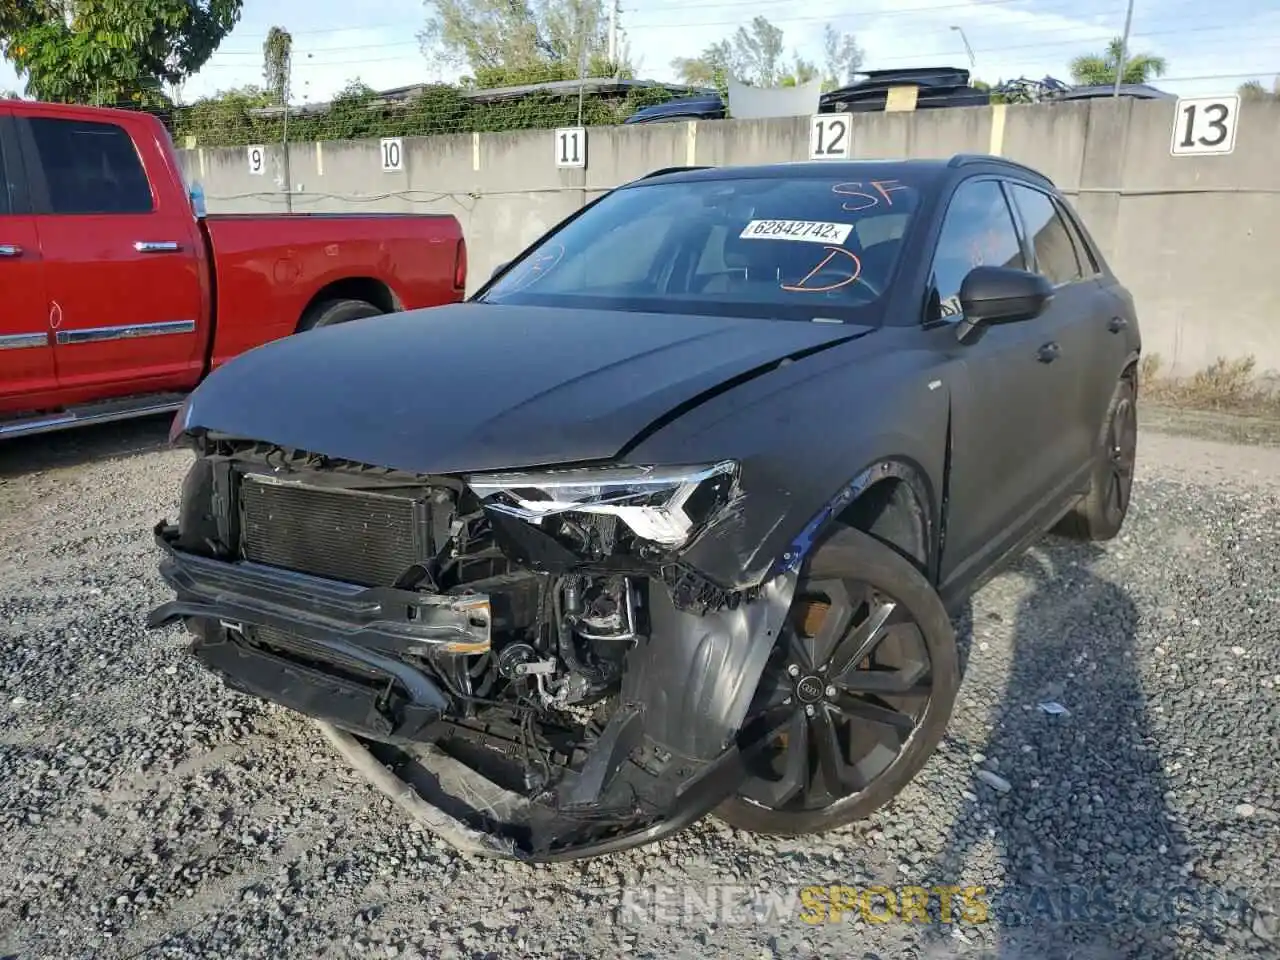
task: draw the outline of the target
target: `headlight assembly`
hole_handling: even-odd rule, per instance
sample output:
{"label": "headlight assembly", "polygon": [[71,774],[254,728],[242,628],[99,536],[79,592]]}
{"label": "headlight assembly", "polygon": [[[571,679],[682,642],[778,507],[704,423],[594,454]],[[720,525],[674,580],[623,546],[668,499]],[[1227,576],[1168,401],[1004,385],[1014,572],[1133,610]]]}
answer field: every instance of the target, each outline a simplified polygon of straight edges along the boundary
{"label": "headlight assembly", "polygon": [[637,466],[566,469],[530,472],[472,475],[466,481],[486,507],[540,525],[546,518],[571,515],[614,516],[638,538],[671,548],[682,546],[731,499],[738,475],[738,464],[732,460],[714,464],[687,466]]}

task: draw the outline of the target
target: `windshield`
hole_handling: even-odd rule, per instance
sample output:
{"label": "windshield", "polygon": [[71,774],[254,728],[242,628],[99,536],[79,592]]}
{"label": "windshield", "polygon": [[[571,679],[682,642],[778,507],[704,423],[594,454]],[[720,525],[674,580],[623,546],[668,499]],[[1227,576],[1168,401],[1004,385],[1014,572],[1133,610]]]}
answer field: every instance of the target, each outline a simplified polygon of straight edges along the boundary
{"label": "windshield", "polygon": [[785,319],[845,318],[881,300],[893,276],[904,237],[920,201],[920,189],[904,181],[884,179],[861,182],[795,177],[695,180],[641,185],[613,192],[536,247],[482,296],[484,302],[677,313],[754,316]]}

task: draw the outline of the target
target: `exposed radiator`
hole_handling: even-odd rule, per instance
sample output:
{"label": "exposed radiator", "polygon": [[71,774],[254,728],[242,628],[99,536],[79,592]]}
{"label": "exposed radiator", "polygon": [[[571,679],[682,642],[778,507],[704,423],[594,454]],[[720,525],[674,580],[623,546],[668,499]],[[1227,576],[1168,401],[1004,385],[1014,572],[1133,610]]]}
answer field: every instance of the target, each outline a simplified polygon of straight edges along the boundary
{"label": "exposed radiator", "polygon": [[263,480],[247,474],[240,486],[240,543],[244,559],[327,578],[369,586],[389,586],[413,564],[428,558],[428,503],[410,496],[341,490]]}

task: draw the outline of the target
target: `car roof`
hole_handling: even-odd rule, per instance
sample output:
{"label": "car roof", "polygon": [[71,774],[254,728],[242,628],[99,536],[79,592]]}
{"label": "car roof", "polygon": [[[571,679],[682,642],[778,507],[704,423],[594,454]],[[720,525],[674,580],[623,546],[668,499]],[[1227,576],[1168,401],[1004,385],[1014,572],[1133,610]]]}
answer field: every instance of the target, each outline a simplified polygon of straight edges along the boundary
{"label": "car roof", "polygon": [[1025,177],[1052,187],[1052,180],[1038,171],[1002,157],[979,154],[958,154],[946,159],[904,159],[789,161],[764,164],[715,167],[711,166],[688,166],[664,168],[653,172],[627,185],[649,182],[716,181],[758,178],[809,178],[888,179],[909,174],[918,184],[936,182],[959,168],[982,168]]}

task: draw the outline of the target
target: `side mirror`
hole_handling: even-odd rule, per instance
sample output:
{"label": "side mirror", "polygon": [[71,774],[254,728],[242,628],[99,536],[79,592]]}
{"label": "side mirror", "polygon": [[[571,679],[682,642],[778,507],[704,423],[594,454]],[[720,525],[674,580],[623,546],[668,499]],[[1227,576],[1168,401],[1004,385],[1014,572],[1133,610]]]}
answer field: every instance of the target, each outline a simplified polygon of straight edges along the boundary
{"label": "side mirror", "polygon": [[509,264],[510,260],[501,262],[495,266],[489,277],[489,282],[493,281],[501,271],[505,269]]}
{"label": "side mirror", "polygon": [[962,338],[972,329],[985,326],[1025,321],[1041,315],[1053,294],[1053,287],[1044,276],[1020,269],[990,266],[977,266],[964,277],[959,293],[959,299],[963,317]]}

